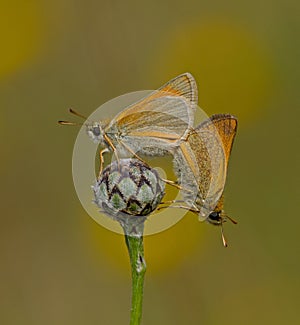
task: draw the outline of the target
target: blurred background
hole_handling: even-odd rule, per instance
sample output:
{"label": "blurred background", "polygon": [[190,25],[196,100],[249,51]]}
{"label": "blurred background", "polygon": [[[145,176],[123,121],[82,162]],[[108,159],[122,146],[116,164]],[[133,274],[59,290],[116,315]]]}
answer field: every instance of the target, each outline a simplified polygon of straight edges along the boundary
{"label": "blurred background", "polygon": [[219,229],[199,221],[191,213],[166,232],[145,237],[145,251],[148,268],[146,276],[143,321],[144,325],[219,324],[298,324],[300,320],[298,309],[300,297],[299,193],[299,82],[299,3],[295,1],[189,1],[95,1],[63,0],[57,1],[1,1],[0,104],[1,177],[0,280],[0,324],[127,324],[129,320],[130,298],[130,274],[128,257],[123,237],[100,226],[89,217],[81,206],[73,186],[71,170],[72,149],[79,128],[57,126],[57,120],[69,118],[67,110],[71,106],[87,116],[104,102],[116,96],[132,91],[157,88],[176,75],[188,71],[196,77],[199,89],[199,105],[209,114],[230,112],[239,118],[239,127],[231,158],[226,189],[225,211],[238,221],[238,225],[226,224],[225,230],[230,247],[223,249]]}

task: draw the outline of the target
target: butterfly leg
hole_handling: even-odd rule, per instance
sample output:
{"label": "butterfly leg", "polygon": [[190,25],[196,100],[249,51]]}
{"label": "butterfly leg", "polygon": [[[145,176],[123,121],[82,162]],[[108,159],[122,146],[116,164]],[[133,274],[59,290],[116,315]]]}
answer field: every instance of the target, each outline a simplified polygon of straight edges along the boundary
{"label": "butterfly leg", "polygon": [[175,203],[183,203],[186,201],[182,200],[168,200],[170,201],[166,201],[159,203],[162,205],[169,205]]}
{"label": "butterfly leg", "polygon": [[167,184],[172,186],[180,190],[184,190],[182,191],[193,193],[193,191],[188,189],[184,187],[183,187],[176,182],[174,182],[174,181],[161,178],[161,180]]}
{"label": "butterfly leg", "polygon": [[119,158],[118,153],[116,148],[112,142],[105,133],[104,136],[103,134],[105,140],[113,152],[115,156],[117,161],[119,162],[120,159]]}
{"label": "butterfly leg", "polygon": [[[156,209],[159,210],[167,208],[179,208],[187,210],[191,212],[196,213],[197,213],[198,215],[199,211],[187,206],[180,205],[176,206],[169,205],[165,206],[160,206]],[[174,200],[173,203],[176,203],[181,201],[178,201]],[[163,204],[168,203],[166,202],[164,203],[160,203]]]}
{"label": "butterfly leg", "polygon": [[221,223],[221,232],[222,242],[224,247],[228,247],[228,246],[224,233],[223,227],[223,223]]}
{"label": "butterfly leg", "polygon": [[106,149],[101,150],[99,154],[100,160],[100,166],[98,175],[98,179],[99,179],[102,173],[103,169],[104,160],[103,155],[104,153],[109,152],[108,148],[104,148]]}
{"label": "butterfly leg", "polygon": [[161,180],[167,184],[175,187],[176,188],[181,190],[182,188],[180,185],[175,182],[174,181],[161,178]]}
{"label": "butterfly leg", "polygon": [[230,220],[233,224],[237,224],[238,222],[227,215],[223,218]]}

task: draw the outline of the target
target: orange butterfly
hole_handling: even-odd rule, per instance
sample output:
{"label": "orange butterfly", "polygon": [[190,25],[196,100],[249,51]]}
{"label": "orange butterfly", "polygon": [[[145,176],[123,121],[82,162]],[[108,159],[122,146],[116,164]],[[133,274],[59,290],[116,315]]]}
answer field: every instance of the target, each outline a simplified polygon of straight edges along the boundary
{"label": "orange butterfly", "polygon": [[198,214],[200,222],[204,220],[212,224],[221,226],[223,243],[225,247],[227,244],[223,232],[223,223],[228,219],[235,223],[235,221],[226,215],[223,210],[223,193],[226,179],[228,162],[230,155],[237,128],[237,120],[234,116],[227,114],[216,114],[211,117],[200,124],[193,130],[189,134],[186,141],[181,142],[174,156],[174,169],[179,179],[179,182],[183,189],[182,194],[184,200],[188,206],[178,206]]}
{"label": "orange butterfly", "polygon": [[[110,121],[102,121],[90,123],[85,123],[87,128],[87,132],[93,141],[104,146],[115,153],[117,158],[120,151],[124,150],[136,156],[136,152],[148,155],[162,155],[174,149],[187,135],[190,128],[192,127],[194,118],[194,112],[198,99],[196,83],[192,75],[188,73],[184,73],[168,82],[145,98],[123,110]],[[75,123],[64,121],[59,121],[60,124],[67,125],[74,125]],[[85,117],[70,109],[70,112],[83,118]]]}

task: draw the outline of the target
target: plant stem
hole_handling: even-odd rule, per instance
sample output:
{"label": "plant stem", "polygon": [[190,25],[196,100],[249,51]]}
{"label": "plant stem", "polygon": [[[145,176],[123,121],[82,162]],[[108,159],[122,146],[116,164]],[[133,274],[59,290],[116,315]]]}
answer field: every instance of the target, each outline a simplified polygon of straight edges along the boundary
{"label": "plant stem", "polygon": [[138,234],[130,235],[125,232],[125,239],[129,254],[131,267],[132,283],[132,297],[131,304],[130,325],[140,325],[142,315],[143,293],[144,281],[144,277],[146,270],[146,265],[144,257],[143,238],[143,234],[139,232]]}

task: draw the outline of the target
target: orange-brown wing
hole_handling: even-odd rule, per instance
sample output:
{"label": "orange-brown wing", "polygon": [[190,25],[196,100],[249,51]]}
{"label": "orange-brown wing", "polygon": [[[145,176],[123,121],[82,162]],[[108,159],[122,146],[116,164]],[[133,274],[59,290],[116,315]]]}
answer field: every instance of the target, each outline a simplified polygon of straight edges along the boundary
{"label": "orange-brown wing", "polygon": [[193,76],[189,73],[184,73],[174,78],[158,89],[158,91],[168,93],[168,95],[180,96],[184,97],[193,105],[197,105],[198,103],[198,94],[197,85],[195,80]]}
{"label": "orange-brown wing", "polygon": [[[228,114],[216,114],[211,117],[211,118],[219,133],[220,137],[222,140],[224,151],[226,158],[226,163],[228,166],[228,163],[232,148],[234,140],[237,130],[237,118],[232,115]],[[214,210],[218,212],[222,212],[224,207],[224,194],[222,194]]]}
{"label": "orange-brown wing", "polygon": [[232,115],[228,114],[216,114],[212,116],[211,115],[210,120],[211,120],[218,131],[223,144],[224,151],[226,156],[227,164],[228,162],[237,130],[237,118]]}
{"label": "orange-brown wing", "polygon": [[194,192],[193,206],[200,210],[199,217],[207,217],[210,212],[214,210],[219,201],[222,206],[221,196],[225,187],[228,160],[236,131],[237,121],[234,117],[228,114],[219,114],[211,117],[200,124],[193,130],[191,130],[186,142],[182,142],[174,157],[175,171],[180,178],[181,185],[191,191],[182,192],[184,198],[190,202],[192,201],[192,196],[191,192]]}
{"label": "orange-brown wing", "polygon": [[214,209],[214,213],[215,212],[221,213],[223,211],[224,205],[224,194],[222,194],[217,203]]}
{"label": "orange-brown wing", "polygon": [[122,143],[134,151],[139,149],[146,154],[154,154],[153,148],[156,147],[163,150],[160,152],[170,151],[178,141],[184,139],[187,135],[190,128],[192,127],[194,118],[194,109],[188,100],[184,96],[166,95],[171,93],[157,91],[155,95],[151,95],[137,103],[125,109],[112,120],[109,125],[105,128],[105,132],[115,145],[116,138],[119,138],[118,143]]}
{"label": "orange-brown wing", "polygon": [[191,74],[185,73],[173,79],[157,90],[153,92],[148,96],[123,110],[113,119],[105,129],[105,132],[115,146],[116,142],[130,148],[132,151],[144,149],[144,154],[154,154],[153,148],[158,147],[163,152],[168,151],[175,145],[177,141],[185,138],[194,121],[194,115],[197,99],[197,90],[196,83]]}
{"label": "orange-brown wing", "polygon": [[187,204],[192,208],[200,211],[201,207],[206,207],[205,212],[201,211],[201,217],[205,219],[219,198],[213,190],[213,196],[211,192],[213,177],[216,172],[215,170],[223,159],[224,154],[219,145],[217,145],[218,139],[214,134],[208,135],[199,134],[195,129],[189,135],[187,141],[183,141],[175,152],[174,157],[174,169],[175,173],[178,177],[178,181],[181,185],[183,189],[181,193]]}
{"label": "orange-brown wing", "polygon": [[181,97],[163,96],[165,97],[156,98],[143,102],[143,106],[137,111],[126,114],[121,120],[116,121],[112,121],[106,130],[107,135],[113,134],[115,130],[117,130],[120,141],[132,148],[138,148],[153,147],[157,146],[165,150],[172,149],[168,147],[175,145],[177,141],[185,138],[192,123],[193,119],[193,113],[191,107],[185,98]]}
{"label": "orange-brown wing", "polygon": [[217,192],[221,191],[221,195],[214,209],[214,210],[219,212],[223,210],[224,203],[224,199],[223,192],[226,180],[228,163],[237,129],[237,118],[232,115],[228,114],[216,114],[212,116],[211,115],[210,119],[205,121],[199,125],[198,129],[207,129],[213,132],[217,131],[219,135],[219,138],[222,144],[225,160],[224,171],[215,176],[213,181],[216,186],[214,190]]}
{"label": "orange-brown wing", "polygon": [[126,108],[121,112],[113,119],[114,123],[122,123],[123,118],[129,115],[137,113],[143,110],[143,108],[147,103],[159,98],[166,97],[166,96],[173,97],[183,97],[191,106],[194,110],[197,104],[198,98],[198,94],[196,82],[193,76],[189,73],[185,73],[178,76],[168,82],[157,90],[151,93],[150,95],[134,104]]}
{"label": "orange-brown wing", "polygon": [[211,168],[211,177],[210,194],[213,197],[219,196],[220,197],[224,190],[226,179],[228,162],[237,128],[237,119],[233,116],[229,114],[217,114],[210,117],[195,128],[195,129],[202,140],[206,143],[206,147],[209,153]]}

